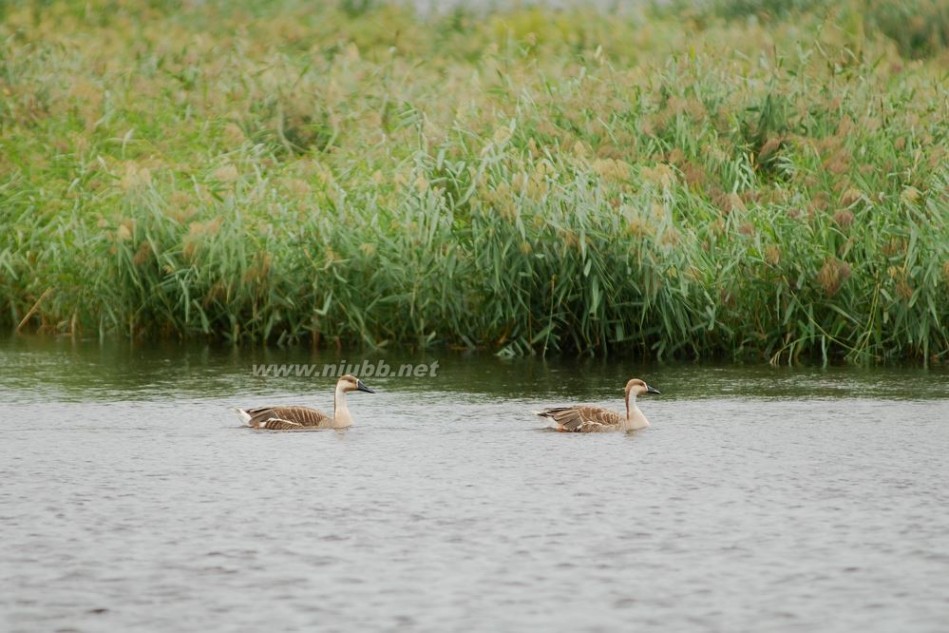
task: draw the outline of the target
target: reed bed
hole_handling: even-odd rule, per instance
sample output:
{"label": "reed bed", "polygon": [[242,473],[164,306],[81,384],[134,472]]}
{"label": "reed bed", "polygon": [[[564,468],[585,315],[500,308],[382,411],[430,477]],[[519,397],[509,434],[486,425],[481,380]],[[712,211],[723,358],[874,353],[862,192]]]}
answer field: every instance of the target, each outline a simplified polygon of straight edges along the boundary
{"label": "reed bed", "polygon": [[481,348],[503,353],[626,353],[653,358],[746,358],[772,361],[944,362],[949,354],[949,61],[939,4],[915,41],[886,33],[905,2],[791,3],[788,11],[768,12],[767,2],[737,12],[738,3],[609,14],[588,10],[453,11],[425,16],[392,4],[257,2],[236,9],[213,2],[95,1],[5,4],[0,27],[0,319],[6,326],[87,336],[200,337],[243,343]]}

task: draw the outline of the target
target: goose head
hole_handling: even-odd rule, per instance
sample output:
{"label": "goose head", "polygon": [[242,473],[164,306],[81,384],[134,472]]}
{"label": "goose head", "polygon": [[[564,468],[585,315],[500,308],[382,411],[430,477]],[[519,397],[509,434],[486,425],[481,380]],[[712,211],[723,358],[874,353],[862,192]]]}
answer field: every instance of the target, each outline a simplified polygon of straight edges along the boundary
{"label": "goose head", "polygon": [[654,394],[658,395],[662,392],[650,386],[642,380],[637,378],[633,378],[626,383],[625,391],[627,400],[646,394]]}
{"label": "goose head", "polygon": [[340,377],[337,384],[337,388],[343,392],[361,391],[369,393],[375,393],[373,390],[366,386],[363,382],[353,375],[347,374]]}

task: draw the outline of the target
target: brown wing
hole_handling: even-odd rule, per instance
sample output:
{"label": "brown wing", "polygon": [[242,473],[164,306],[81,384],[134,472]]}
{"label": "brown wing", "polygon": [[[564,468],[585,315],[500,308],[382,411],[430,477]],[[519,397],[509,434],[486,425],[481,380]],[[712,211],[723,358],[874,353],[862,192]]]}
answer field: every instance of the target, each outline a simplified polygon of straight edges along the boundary
{"label": "brown wing", "polygon": [[305,428],[301,425],[290,421],[277,418],[269,418],[258,423],[252,427],[257,429],[278,430],[301,430]]}
{"label": "brown wing", "polygon": [[557,423],[561,430],[572,432],[594,432],[606,430],[616,427],[621,423],[622,418],[618,413],[600,407],[583,405],[582,406],[549,408],[538,412],[541,417],[545,417]]}
{"label": "brown wing", "polygon": [[328,426],[331,418],[323,412],[306,407],[298,406],[277,406],[273,407],[264,407],[245,410],[250,417],[248,424],[254,428],[274,430],[290,430],[306,428],[318,428],[322,426]]}

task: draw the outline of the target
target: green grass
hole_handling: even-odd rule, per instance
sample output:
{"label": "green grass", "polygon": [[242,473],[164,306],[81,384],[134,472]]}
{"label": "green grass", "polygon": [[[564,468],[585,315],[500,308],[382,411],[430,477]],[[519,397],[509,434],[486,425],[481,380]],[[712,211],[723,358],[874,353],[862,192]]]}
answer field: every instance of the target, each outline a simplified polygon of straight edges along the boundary
{"label": "green grass", "polygon": [[0,32],[0,321],[9,326],[86,336],[203,337],[243,343],[478,347],[511,355],[557,351],[687,358],[945,362],[949,353],[949,54],[942,34],[949,21],[937,2],[921,39],[887,31],[900,21],[902,2],[798,3],[780,15],[743,8],[746,2],[618,15],[536,9],[420,16],[394,5],[355,1],[325,8],[302,2],[257,2],[219,12],[217,3],[101,1],[6,4]]}

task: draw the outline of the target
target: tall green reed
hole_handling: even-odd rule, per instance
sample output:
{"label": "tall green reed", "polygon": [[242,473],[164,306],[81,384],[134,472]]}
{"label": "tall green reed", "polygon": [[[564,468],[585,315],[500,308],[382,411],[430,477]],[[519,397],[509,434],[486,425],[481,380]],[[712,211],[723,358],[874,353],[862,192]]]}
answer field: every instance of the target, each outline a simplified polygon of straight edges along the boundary
{"label": "tall green reed", "polygon": [[[550,21],[540,9],[420,19],[387,5],[353,12],[293,12],[266,3],[254,8],[259,17],[242,36],[214,21],[212,6],[189,22],[176,11],[135,5],[100,24],[74,6],[25,19],[14,10],[3,49],[3,137],[0,234],[0,315],[12,325],[81,335],[119,333],[133,337],[205,337],[232,341],[342,345],[486,348],[503,353],[626,353],[663,358],[750,357],[778,363],[814,357],[828,361],[944,360],[949,351],[949,224],[945,88],[939,61],[906,63],[886,42],[805,13],[802,27],[654,22],[645,30],[638,18],[586,14]],[[401,26],[399,37],[367,38],[383,17]],[[736,39],[742,44],[731,53],[721,45]]]}

